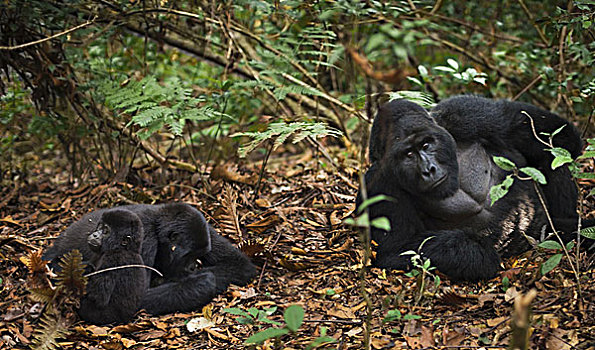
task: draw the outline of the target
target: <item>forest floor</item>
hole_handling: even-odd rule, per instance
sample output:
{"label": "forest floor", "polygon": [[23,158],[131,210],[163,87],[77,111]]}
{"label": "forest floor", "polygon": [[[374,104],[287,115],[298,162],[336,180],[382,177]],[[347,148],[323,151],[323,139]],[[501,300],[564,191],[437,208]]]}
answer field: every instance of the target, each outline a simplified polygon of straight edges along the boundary
{"label": "forest floor", "polygon": [[[352,214],[358,184],[358,164],[340,151],[328,148],[334,162],[306,151],[296,155],[272,155],[257,197],[254,193],[261,162],[218,166],[205,178],[179,170],[132,169],[128,183],[70,182],[66,166],[49,165],[39,158],[18,185],[0,187],[0,348],[27,348],[39,326],[39,306],[29,298],[29,272],[24,262],[31,253],[45,248],[69,225],[92,209],[131,203],[158,203],[182,200],[199,208],[218,232],[240,246],[258,266],[260,274],[246,287],[233,286],[201,310],[153,317],[141,311],[130,324],[100,327],[78,322],[58,342],[64,349],[106,349],[225,349],[249,347],[243,344],[248,337],[273,325],[257,317],[247,318],[241,322],[224,308],[255,309],[268,319],[283,323],[283,310],[297,303],[305,309],[304,321],[297,332],[266,341],[258,349],[304,349],[323,333],[337,340],[320,347],[334,349],[362,349],[364,340],[367,305],[362,293],[361,276],[363,249],[357,232],[341,222]],[[373,349],[506,349],[511,333],[510,323],[515,297],[534,289],[538,293],[533,302],[531,349],[595,349],[595,272],[593,258],[571,252],[571,261],[580,265],[580,288],[565,256],[559,266],[544,276],[540,275],[540,265],[554,254],[548,251],[534,250],[505,262],[502,275],[481,283],[453,283],[443,276],[438,286],[431,284],[420,293],[419,280],[400,271],[387,271],[369,267],[365,276],[365,289],[370,298],[371,310],[369,315],[371,343]],[[593,217],[595,210],[592,197],[585,207],[585,214]],[[595,183],[581,183],[589,191]]]}

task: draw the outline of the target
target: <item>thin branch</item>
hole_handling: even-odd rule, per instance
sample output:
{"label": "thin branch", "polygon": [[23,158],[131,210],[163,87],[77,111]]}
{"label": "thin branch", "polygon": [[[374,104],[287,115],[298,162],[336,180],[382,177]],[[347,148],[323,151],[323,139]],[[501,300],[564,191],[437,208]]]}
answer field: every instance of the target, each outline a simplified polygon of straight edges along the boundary
{"label": "thin branch", "polygon": [[0,46],[0,50],[8,50],[6,51],[16,50],[39,44],[59,37],[65,35],[94,23],[96,16],[91,20],[87,22],[72,28],[48,37],[42,39],[27,43],[14,46]]}
{"label": "thin branch", "polygon": [[544,44],[548,47],[550,46],[550,45],[543,32],[539,26],[538,26],[534,20],[533,16],[530,11],[527,7],[523,0],[518,0],[518,1],[522,8],[536,30],[540,38]]}
{"label": "thin branch", "polygon": [[516,95],[512,98],[512,102],[516,100],[527,91],[530,89],[538,82],[542,79],[542,75],[539,75],[535,78],[525,87]]}
{"label": "thin branch", "polygon": [[144,265],[134,264],[132,265],[124,265],[107,268],[103,269],[90,273],[84,275],[84,277],[89,277],[106,272],[116,270],[128,268],[143,268],[148,269],[155,272],[156,273],[161,277],[163,277],[162,273],[161,273],[156,269],[152,267]]}

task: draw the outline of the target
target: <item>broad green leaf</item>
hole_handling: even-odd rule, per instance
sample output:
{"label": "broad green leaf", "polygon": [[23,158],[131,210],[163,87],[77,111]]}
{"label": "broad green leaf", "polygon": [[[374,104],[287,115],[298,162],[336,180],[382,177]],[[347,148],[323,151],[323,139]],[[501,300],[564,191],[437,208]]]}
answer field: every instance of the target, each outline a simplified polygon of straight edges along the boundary
{"label": "broad green leaf", "polygon": [[298,305],[291,305],[285,310],[284,315],[284,319],[290,331],[296,332],[299,328],[303,322],[304,314],[304,310],[302,306]]}
{"label": "broad green leaf", "polygon": [[395,309],[393,310],[389,310],[383,320],[384,323],[389,322],[397,320],[399,320],[402,318],[402,314],[399,309]]}
{"label": "broad green leaf", "polygon": [[566,249],[567,250],[569,251],[573,249],[575,245],[575,241],[573,240],[571,241],[570,241],[565,245]]}
{"label": "broad green leaf", "polygon": [[544,275],[551,271],[552,270],[559,264],[561,260],[563,255],[560,253],[561,254],[556,254],[551,257],[545,262],[542,264],[541,269],[541,274]]}
{"label": "broad green leaf", "polygon": [[546,240],[548,241],[541,242],[538,246],[542,248],[547,249],[561,250],[562,248],[562,247],[558,242],[550,240]]}
{"label": "broad green leaf", "polygon": [[557,147],[555,147],[547,150],[555,157],[566,157],[571,158],[571,155],[569,151],[563,148]]}
{"label": "broad green leaf", "polygon": [[586,151],[578,157],[578,159],[595,158],[595,151]]}
{"label": "broad green leaf", "polygon": [[420,315],[408,314],[403,317],[404,320],[410,320],[421,319],[422,317]]}
{"label": "broad green leaf", "polygon": [[223,312],[232,314],[233,315],[246,316],[250,315],[248,313],[241,309],[237,308],[225,308],[224,307]]}
{"label": "broad green leaf", "polygon": [[451,73],[455,73],[456,71],[453,69],[449,67],[441,66],[437,66],[433,68],[435,70],[447,72]]}
{"label": "broad green leaf", "polygon": [[254,317],[256,317],[258,315],[259,311],[257,308],[253,307],[252,307],[248,309],[249,314],[253,316]]}
{"label": "broad green leaf", "polygon": [[277,326],[282,326],[282,323],[266,318],[266,316],[262,315],[263,316],[259,316],[258,321],[259,321],[270,324]]}
{"label": "broad green leaf", "polygon": [[595,226],[591,227],[589,227],[587,228],[581,229],[580,234],[585,237],[591,239],[595,239]]}
{"label": "broad green leaf", "polygon": [[251,336],[245,340],[245,344],[256,344],[261,343],[266,340],[272,338],[276,338],[280,336],[288,334],[289,330],[286,328],[268,328]]}
{"label": "broad green leaf", "polygon": [[310,343],[306,348],[308,350],[316,348],[320,346],[320,345],[337,342],[337,340],[336,339],[329,336],[320,336]]}
{"label": "broad green leaf", "polygon": [[563,125],[552,133],[550,137],[552,138],[559,133],[564,129],[565,126],[566,128],[566,124]]}
{"label": "broad green leaf", "polygon": [[354,218],[346,218],[344,221],[345,224],[357,227],[364,228],[369,226],[370,222],[369,217],[369,213],[365,212],[360,215]]}
{"label": "broad green leaf", "polygon": [[379,217],[372,220],[371,225],[373,227],[387,231],[390,231],[391,229],[391,225],[389,220],[385,217]]}
{"label": "broad green leaf", "polygon": [[457,61],[453,59],[449,58],[448,60],[447,58],[447,63],[453,68],[456,70],[460,69],[459,68],[459,65]]}
{"label": "broad green leaf", "polygon": [[496,185],[495,185],[490,188],[490,190],[489,194],[491,199],[491,204],[489,205],[493,206],[496,201],[504,197],[508,192],[508,191],[514,180],[509,176],[500,184]]}
{"label": "broad green leaf", "polygon": [[562,156],[560,157],[556,157],[552,162],[551,166],[552,170],[554,170],[559,167],[565,164],[570,163],[574,160],[573,159],[569,157],[566,157]]}
{"label": "broad green leaf", "polygon": [[524,167],[519,169],[519,171],[531,177],[532,179],[540,184],[545,185],[547,182],[545,177],[543,173],[537,169],[536,169],[532,167]]}
{"label": "broad green leaf", "polygon": [[386,195],[376,195],[375,197],[369,198],[361,203],[358,208],[358,213],[360,213],[365,209],[373,204],[377,203],[384,200],[389,201],[395,201],[394,198],[390,197]]}
{"label": "broad green leaf", "polygon": [[506,171],[511,171],[515,169],[516,165],[511,161],[503,157],[494,156],[493,159],[494,162],[497,166]]}

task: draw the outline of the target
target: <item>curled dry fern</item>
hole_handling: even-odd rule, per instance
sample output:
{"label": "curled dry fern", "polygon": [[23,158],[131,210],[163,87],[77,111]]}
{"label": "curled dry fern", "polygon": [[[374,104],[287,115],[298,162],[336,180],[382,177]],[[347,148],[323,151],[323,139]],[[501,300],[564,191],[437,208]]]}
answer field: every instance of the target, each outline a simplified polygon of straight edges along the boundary
{"label": "curled dry fern", "polygon": [[56,349],[60,347],[56,339],[66,336],[72,320],[63,317],[61,313],[66,306],[72,303],[72,297],[77,298],[83,295],[87,280],[84,275],[85,265],[82,260],[82,254],[77,250],[72,250],[64,255],[59,261],[59,265],[61,269],[57,274],[57,279],[56,288],[30,288],[30,297],[34,300],[40,302],[45,302],[47,306],[34,334],[34,339],[32,345],[33,349]]}
{"label": "curled dry fern", "polygon": [[82,254],[76,249],[65,254],[60,260],[59,265],[61,269],[57,276],[57,286],[64,289],[64,293],[78,295],[83,294],[87,281],[86,277],[84,277],[84,271],[86,266],[82,261]]}
{"label": "curled dry fern", "polygon": [[61,318],[58,314],[51,313],[47,313],[42,317],[34,334],[34,337],[31,348],[38,350],[50,350],[59,349],[60,345],[58,344],[57,339],[65,336],[68,332],[67,328]]}

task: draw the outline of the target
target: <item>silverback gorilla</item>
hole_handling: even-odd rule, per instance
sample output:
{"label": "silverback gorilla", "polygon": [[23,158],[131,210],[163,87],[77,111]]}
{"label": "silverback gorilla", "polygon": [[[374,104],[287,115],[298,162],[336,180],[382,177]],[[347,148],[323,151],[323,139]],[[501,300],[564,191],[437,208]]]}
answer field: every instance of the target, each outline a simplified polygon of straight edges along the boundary
{"label": "silverback gorilla", "polygon": [[[490,205],[489,189],[500,182],[509,174],[493,163],[492,156],[506,157],[520,167],[530,166],[538,169],[546,175],[547,185],[540,187],[557,229],[569,233],[576,225],[577,190],[566,168],[551,169],[552,157],[534,137],[529,118],[520,111],[526,111],[534,121],[536,134],[551,133],[561,127],[565,127],[553,138],[554,146],[565,147],[574,158],[580,154],[582,146],[578,132],[570,123],[556,115],[529,104],[502,100],[496,101],[474,96],[457,96],[439,103],[430,114],[417,104],[403,100],[395,100],[381,106],[373,124],[370,138],[369,155],[371,166],[365,177],[368,198],[383,194],[395,200],[378,202],[370,207],[370,218],[387,217],[391,224],[390,232],[372,227],[372,239],[378,244],[375,264],[380,268],[410,269],[410,258],[400,254],[409,250],[417,250],[426,238],[433,237],[423,245],[422,254],[431,260],[433,266],[453,279],[474,281],[494,277],[500,268],[500,259],[521,253],[531,247],[525,235],[539,239],[548,222],[531,181],[515,181],[505,197]],[[363,200],[358,196],[358,206]]]}
{"label": "silverback gorilla", "polygon": [[[183,311],[195,310],[211,301],[213,297],[225,291],[229,284],[246,285],[256,273],[255,267],[245,255],[224,238],[216,233],[206,221],[201,213],[190,205],[182,203],[171,203],[159,205],[130,205],[107,209],[98,210],[87,214],[67,228],[44,254],[43,259],[52,261],[52,266],[56,269],[58,257],[71,250],[76,249],[81,250],[85,264],[95,265],[100,256],[91,249],[98,234],[98,223],[105,212],[120,209],[136,214],[142,223],[144,234],[141,246],[141,256],[145,265],[155,268],[163,274],[164,278],[158,278],[148,270],[144,270],[149,282],[149,287],[144,294],[139,307],[154,315]],[[198,259],[203,266],[199,270],[197,265]]]}
{"label": "silverback gorilla", "polygon": [[89,276],[86,288],[86,294],[81,300],[80,308],[78,312],[82,319],[95,324],[103,324],[115,322],[125,322],[132,318],[139,309],[144,294],[147,288],[147,275],[137,266],[144,264],[140,252],[144,233],[142,224],[138,216],[130,211],[122,209],[114,209],[104,211],[95,231],[89,235],[88,242],[90,249],[97,253],[97,259],[92,265],[96,271],[120,266],[137,265],[135,268],[126,268],[109,271],[101,271],[97,274]]}

